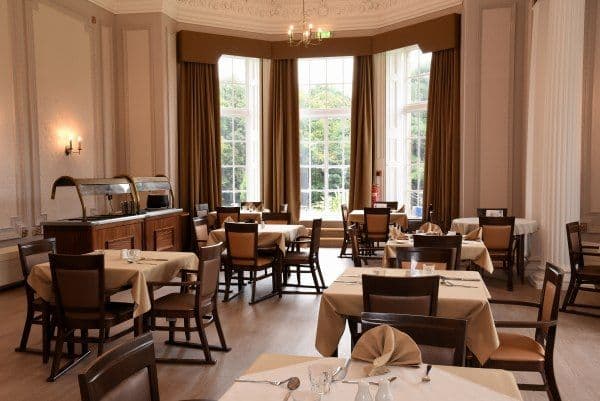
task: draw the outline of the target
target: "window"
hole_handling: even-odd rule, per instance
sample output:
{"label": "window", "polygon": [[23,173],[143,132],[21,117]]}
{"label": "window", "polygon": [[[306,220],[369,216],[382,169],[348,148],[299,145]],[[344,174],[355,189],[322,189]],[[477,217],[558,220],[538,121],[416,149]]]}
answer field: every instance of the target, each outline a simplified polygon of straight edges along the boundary
{"label": "window", "polygon": [[260,59],[229,56],[222,56],[219,60],[220,102],[221,106],[221,143],[222,205],[238,204],[245,201],[260,201],[261,197],[260,184],[260,104]]}
{"label": "window", "polygon": [[301,207],[302,215],[308,218],[313,212],[324,216],[328,215],[338,217],[341,204],[347,202],[350,182],[349,171],[350,149],[350,127],[353,57],[335,57],[331,58],[302,59],[298,60],[300,100],[300,129]]}
{"label": "window", "polygon": [[406,205],[406,210],[410,217],[421,218],[423,211],[423,193],[425,150],[425,140],[427,117],[427,107],[431,53],[422,53],[417,46],[409,47],[387,52],[386,57],[386,69],[387,73],[386,82],[387,89],[386,110],[386,163],[385,186],[386,199],[398,200],[400,204]]}

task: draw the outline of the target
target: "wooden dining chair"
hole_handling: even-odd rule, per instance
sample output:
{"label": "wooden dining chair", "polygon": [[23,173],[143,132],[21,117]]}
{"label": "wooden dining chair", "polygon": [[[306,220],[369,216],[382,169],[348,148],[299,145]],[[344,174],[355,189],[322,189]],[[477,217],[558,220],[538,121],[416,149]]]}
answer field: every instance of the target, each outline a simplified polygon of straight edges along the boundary
{"label": "wooden dining chair", "polygon": [[[56,311],[54,321],[57,327],[57,335],[51,373],[47,381],[54,381],[78,363],[89,354],[88,343],[98,343],[97,353],[101,356],[105,343],[115,340],[133,331],[133,324],[112,336],[106,335],[109,329],[133,318],[134,305],[130,303],[108,301],[111,292],[106,291],[105,282],[104,255],[72,255],[50,254],[49,259],[52,278],[52,285],[56,302]],[[64,367],[60,367],[65,342],[69,343],[68,352],[70,360]],[[73,343],[81,343],[82,353],[78,358],[74,357]],[[98,330],[98,337],[88,337],[88,330]],[[81,337],[75,337],[75,330],[80,330]]]}
{"label": "wooden dining chair", "polygon": [[466,327],[467,321],[463,319],[453,319],[430,316],[404,314],[363,312],[361,316],[361,325],[363,333],[372,328],[382,325],[388,325],[405,333],[411,337],[420,348],[423,363],[430,364],[452,366],[465,366],[466,348]]}
{"label": "wooden dining chair", "polygon": [[54,312],[54,305],[44,300],[36,294],[32,287],[28,284],[27,280],[33,266],[49,261],[49,253],[56,253],[56,240],[53,238],[49,238],[18,245],[20,263],[24,281],[24,286],[26,294],[27,308],[26,317],[19,346],[15,351],[20,352],[29,352],[38,353],[41,351],[27,348],[27,346],[32,325],[40,325],[42,330],[42,358],[44,363],[48,363],[50,352],[50,345],[52,334],[52,330],[51,319]]}
{"label": "wooden dining chair", "polygon": [[83,373],[78,375],[79,386],[82,401],[108,401],[112,400],[145,401],[160,401],[157,373],[154,350],[154,345],[151,333],[146,333],[113,349],[100,358]]}
{"label": "wooden dining chair", "polygon": [[430,248],[451,248],[455,249],[455,256],[454,269],[458,269],[461,264],[461,252],[463,239],[461,234],[440,236],[424,235],[419,235],[415,234],[413,237],[413,243],[414,247],[419,248],[423,247]]}
{"label": "wooden dining chair", "polygon": [[240,210],[241,210],[239,206],[234,206],[232,207],[216,207],[217,218],[216,219],[216,227],[220,229],[229,217],[234,222],[240,222]]}
{"label": "wooden dining chair", "polygon": [[[314,219],[312,225],[311,236],[307,238],[300,238],[290,243],[291,247],[296,250],[286,252],[283,261],[283,269],[284,285],[301,288],[308,288],[315,289],[316,293],[321,293],[326,287],[322,273],[319,260],[319,254],[321,234],[322,219]],[[310,273],[313,279],[313,286],[301,284],[301,274]],[[297,284],[290,284],[288,281],[288,275],[296,273]],[[304,251],[302,246],[309,247]],[[302,293],[310,293],[308,292],[299,292]]]}
{"label": "wooden dining chair", "polygon": [[508,209],[506,208],[477,208],[477,217],[507,217],[508,215]]}
{"label": "wooden dining chair", "polygon": [[209,234],[208,220],[207,217],[192,217],[192,232],[193,248],[196,252],[201,248],[207,245]]}
{"label": "wooden dining chair", "polygon": [[[258,224],[252,223],[225,223],[225,228],[227,251],[225,266],[226,286],[225,291],[224,302],[227,302],[241,293],[243,289],[243,275],[246,271],[250,272],[250,280],[252,288],[251,305],[272,297],[275,291],[279,291],[277,279],[279,262],[276,257],[267,255],[259,256],[258,251]],[[256,300],[256,281],[272,277],[274,292]],[[234,273],[237,273],[238,293],[231,297],[230,290],[232,277]],[[265,271],[260,275],[257,273]]]}
{"label": "wooden dining chair", "polygon": [[[221,261],[222,242],[218,244],[204,247],[199,250],[199,256],[200,262],[198,270],[183,269],[182,282],[163,282],[153,281],[148,283],[152,306],[150,313],[150,330],[168,331],[169,337],[165,344],[203,350],[204,359],[182,358],[157,358],[158,362],[200,364],[215,364],[210,351],[213,350],[227,352],[231,350],[227,346],[217,307],[218,285]],[[206,327],[214,323],[220,342],[220,346],[210,346],[206,334]],[[189,290],[170,293],[154,300],[154,290],[159,287],[183,287]],[[190,342],[188,332],[197,331],[200,340],[200,344]],[[182,326],[177,326],[178,318],[185,322],[193,319],[197,327],[191,328],[187,323]],[[186,341],[178,341],[175,337],[176,332],[186,332]],[[167,326],[158,325],[155,321],[161,317],[168,322]]]}
{"label": "wooden dining chair", "polygon": [[455,255],[456,251],[455,248],[412,247],[397,247],[396,249],[395,268],[410,269],[413,264],[416,264],[416,269],[421,270],[424,264],[435,264],[435,270],[454,270],[456,257]]}
{"label": "wooden dining chair", "polygon": [[291,224],[291,213],[287,212],[282,213],[268,212],[262,212],[262,221],[266,224],[272,224],[287,225]]}
{"label": "wooden dining chair", "polygon": [[514,234],[515,216],[507,217],[479,217],[479,225],[482,229],[482,240],[489,252],[492,262],[496,261],[501,263],[500,268],[507,271],[507,287],[508,291],[513,291],[513,272],[515,243]]}
{"label": "wooden dining chair", "polygon": [[579,222],[571,222],[566,225],[568,247],[570,259],[571,272],[569,285],[560,311],[595,317],[600,317],[599,314],[592,313],[570,309],[572,307],[594,309],[600,309],[600,306],[587,304],[576,303],[576,298],[579,291],[596,292],[600,292],[600,265],[590,265],[585,263],[585,256],[591,256],[600,257],[600,253],[597,246],[587,246],[582,244],[581,235],[581,226]]}
{"label": "wooden dining chair", "polygon": [[489,301],[493,304],[502,304],[535,308],[538,310],[538,316],[536,321],[495,321],[496,328],[504,328],[535,329],[535,334],[533,338],[520,333],[498,331],[500,345],[490,356],[484,367],[517,371],[537,372],[542,376],[543,384],[519,384],[519,389],[527,391],[546,391],[551,401],[560,401],[561,399],[554,375],[554,351],[561,290],[564,275],[559,268],[550,263],[546,263],[546,269],[541,296],[539,303],[493,299]]}
{"label": "wooden dining chair", "polygon": [[347,253],[348,248],[351,246],[350,229],[350,225],[348,220],[349,216],[349,210],[347,204],[342,204],[341,209],[343,233],[343,240],[341,248],[339,257],[341,258],[349,256]]}
{"label": "wooden dining chair", "polygon": [[398,210],[398,201],[377,201],[372,203],[372,207],[375,208],[388,208],[394,211]]}
{"label": "wooden dining chair", "polygon": [[387,242],[389,236],[390,208],[364,208],[364,221],[362,233],[362,242],[365,248],[363,252],[367,255],[374,255],[379,250],[383,250],[383,247],[379,244]]}
{"label": "wooden dining chair", "polygon": [[199,204],[195,204],[196,217],[205,217],[208,215],[209,211],[209,205],[206,203],[197,203]]}
{"label": "wooden dining chair", "polygon": [[[368,312],[393,313],[418,315],[435,316],[437,312],[439,285],[439,276],[409,277],[393,277],[362,274],[363,311]],[[352,349],[362,333],[362,327],[359,332],[357,321],[349,318],[348,323],[350,331]]]}

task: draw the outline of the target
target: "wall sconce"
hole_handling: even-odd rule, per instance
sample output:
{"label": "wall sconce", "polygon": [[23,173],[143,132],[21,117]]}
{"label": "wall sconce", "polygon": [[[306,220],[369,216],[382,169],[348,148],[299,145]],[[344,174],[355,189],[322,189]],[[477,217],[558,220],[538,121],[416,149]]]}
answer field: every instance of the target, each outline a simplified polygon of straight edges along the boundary
{"label": "wall sconce", "polygon": [[68,156],[74,153],[80,154],[82,150],[82,141],[81,137],[78,137],[78,142],[76,150],[73,146],[73,139],[69,137],[69,143],[65,148],[65,154]]}

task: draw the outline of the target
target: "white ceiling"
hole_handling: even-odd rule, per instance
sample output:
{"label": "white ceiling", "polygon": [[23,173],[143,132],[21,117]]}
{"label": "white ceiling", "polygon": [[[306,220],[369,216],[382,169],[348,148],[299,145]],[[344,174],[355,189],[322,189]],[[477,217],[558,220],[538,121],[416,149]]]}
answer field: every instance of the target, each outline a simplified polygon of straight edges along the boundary
{"label": "white ceiling", "polygon": [[[302,16],[302,0],[89,0],[115,13],[162,12],[178,21],[219,28],[239,30],[267,34],[284,34],[291,23],[297,25]],[[306,0],[306,14],[313,24],[335,31],[362,30],[377,29],[413,18],[462,4],[463,0]]]}

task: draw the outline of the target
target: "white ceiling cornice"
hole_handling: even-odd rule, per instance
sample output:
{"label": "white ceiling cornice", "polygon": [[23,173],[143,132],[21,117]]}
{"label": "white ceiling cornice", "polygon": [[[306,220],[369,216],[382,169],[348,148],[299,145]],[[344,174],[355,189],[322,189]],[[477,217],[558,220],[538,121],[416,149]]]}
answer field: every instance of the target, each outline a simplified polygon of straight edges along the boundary
{"label": "white ceiling cornice", "polygon": [[[301,0],[89,0],[116,14],[161,12],[180,22],[218,28],[239,30],[263,34],[282,34],[290,24],[298,24],[302,16]],[[377,29],[453,7],[460,6],[464,0],[306,0],[306,13],[310,21],[319,26],[335,31],[347,31]]]}

